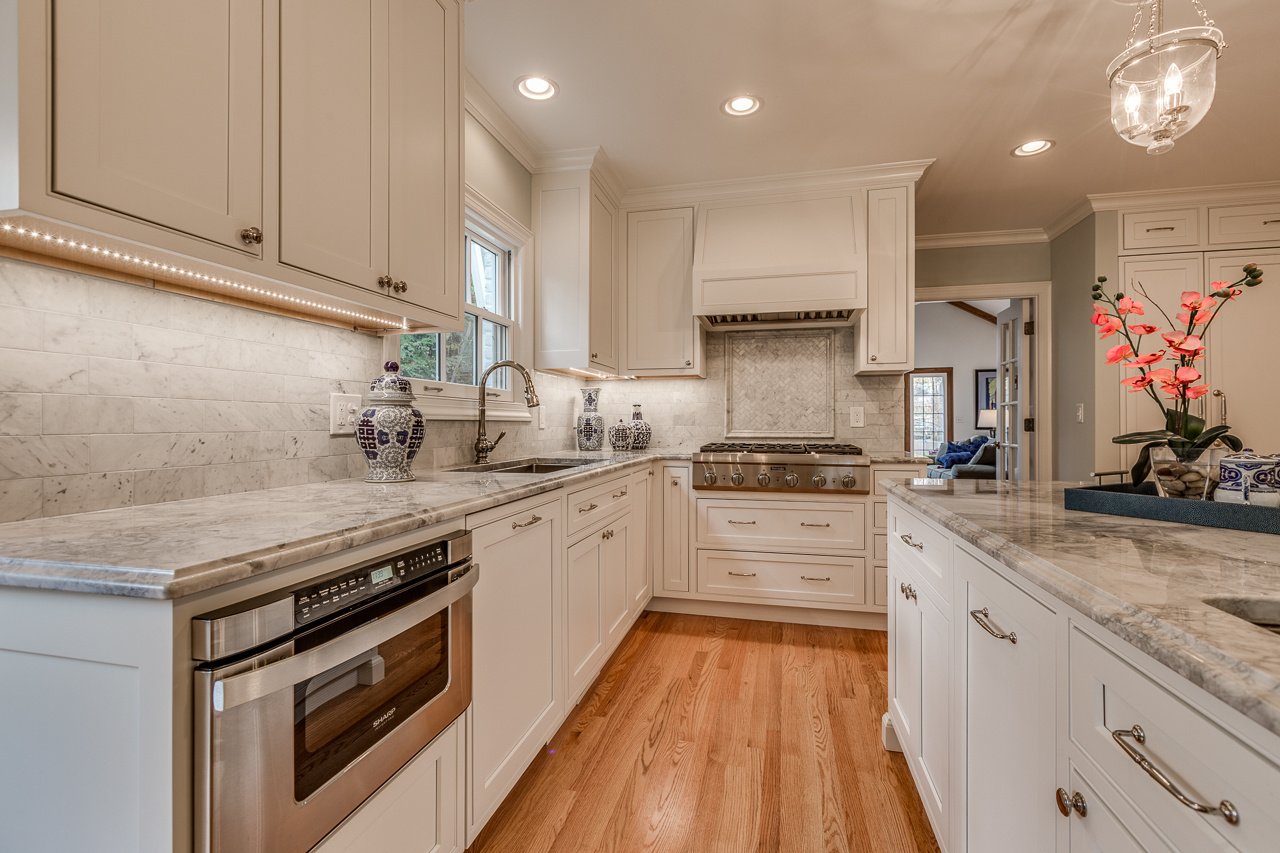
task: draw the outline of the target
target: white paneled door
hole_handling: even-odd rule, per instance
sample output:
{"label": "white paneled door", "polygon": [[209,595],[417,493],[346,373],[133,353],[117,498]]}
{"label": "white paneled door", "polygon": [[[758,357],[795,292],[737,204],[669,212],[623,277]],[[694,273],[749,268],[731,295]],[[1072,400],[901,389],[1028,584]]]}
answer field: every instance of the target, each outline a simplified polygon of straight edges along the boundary
{"label": "white paneled door", "polygon": [[997,478],[1003,480],[1031,481],[1036,475],[1036,444],[1034,435],[1036,411],[1036,400],[1034,350],[1034,300],[1014,299],[1009,308],[997,315],[998,347],[997,386]]}

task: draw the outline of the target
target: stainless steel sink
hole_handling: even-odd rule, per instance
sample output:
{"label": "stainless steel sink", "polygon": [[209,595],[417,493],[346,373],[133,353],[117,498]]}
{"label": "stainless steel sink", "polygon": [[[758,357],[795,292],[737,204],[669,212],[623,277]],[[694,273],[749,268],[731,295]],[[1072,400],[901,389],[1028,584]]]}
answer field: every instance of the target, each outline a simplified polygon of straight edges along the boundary
{"label": "stainless steel sink", "polygon": [[1243,596],[1221,596],[1205,599],[1204,603],[1238,618],[1251,623],[1274,633],[1280,634],[1280,598],[1249,597]]}
{"label": "stainless steel sink", "polygon": [[507,461],[457,467],[448,470],[453,472],[470,473],[515,473],[532,474],[551,473],[570,469],[589,464],[594,461],[588,459],[576,460],[533,459],[528,458]]}

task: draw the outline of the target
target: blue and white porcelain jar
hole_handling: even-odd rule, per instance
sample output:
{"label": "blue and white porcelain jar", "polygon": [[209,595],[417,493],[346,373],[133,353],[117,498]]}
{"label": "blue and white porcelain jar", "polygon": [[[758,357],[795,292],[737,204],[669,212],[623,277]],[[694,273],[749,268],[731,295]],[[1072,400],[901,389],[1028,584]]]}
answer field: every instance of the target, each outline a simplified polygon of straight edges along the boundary
{"label": "blue and white porcelain jar", "polygon": [[619,418],[618,423],[610,427],[608,434],[611,448],[616,451],[628,451],[633,449],[634,432],[631,424]]}
{"label": "blue and white porcelain jar", "polygon": [[384,365],[385,373],[371,382],[366,405],[360,414],[356,429],[356,439],[367,460],[368,470],[365,480],[369,482],[386,483],[411,481],[415,479],[411,469],[412,463],[423,442],[425,435],[425,423],[421,412],[411,405],[414,398],[409,380],[399,375],[399,364],[393,360]]}
{"label": "blue and white porcelain jar", "polygon": [[598,403],[601,389],[597,387],[579,389],[583,397],[584,411],[577,417],[575,430],[577,437],[578,451],[596,451],[602,449],[605,436],[603,418],[598,412]]}
{"label": "blue and white porcelain jar", "polygon": [[1280,506],[1280,475],[1278,471],[1280,460],[1275,456],[1266,456],[1254,453],[1250,448],[1223,458],[1220,463],[1220,478],[1215,500],[1219,502],[1236,503],[1275,507]]}
{"label": "blue and white porcelain jar", "polygon": [[640,403],[634,403],[631,423],[632,435],[631,450],[646,450],[652,438],[652,426],[644,420]]}

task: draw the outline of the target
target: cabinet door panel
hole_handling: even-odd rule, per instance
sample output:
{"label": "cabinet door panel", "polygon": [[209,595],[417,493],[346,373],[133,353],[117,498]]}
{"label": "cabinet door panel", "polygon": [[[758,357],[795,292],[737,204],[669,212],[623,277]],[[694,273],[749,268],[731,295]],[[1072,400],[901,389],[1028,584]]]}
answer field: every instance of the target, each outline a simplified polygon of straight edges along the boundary
{"label": "cabinet door panel", "polygon": [[591,363],[609,372],[615,372],[618,364],[615,325],[615,287],[613,242],[615,214],[611,204],[592,187],[590,203],[589,276],[590,323],[589,340]]}
{"label": "cabinet door panel", "polygon": [[571,704],[576,702],[597,673],[604,652],[604,642],[601,598],[602,594],[602,539],[598,533],[569,548],[567,553],[566,568],[566,651],[568,663],[568,697]]}
{"label": "cabinet door panel", "polygon": [[949,606],[930,591],[918,588],[915,603],[920,610],[920,706],[918,740],[918,756],[923,778],[922,799],[932,814],[936,831],[945,838],[949,836],[950,777],[951,755],[953,644]]}
{"label": "cabinet door panel", "polygon": [[242,228],[262,226],[262,4],[241,0],[183,0],[120,0],[72,3],[61,0],[52,4],[53,38],[53,185],[55,192],[257,255],[258,246],[246,246],[238,237]]}
{"label": "cabinet door panel", "polygon": [[661,585],[664,592],[690,592],[690,517],[691,511],[690,468],[683,466],[664,466],[662,485],[661,549],[659,553],[661,560]]}
{"label": "cabinet door panel", "polygon": [[601,608],[606,650],[612,650],[625,632],[629,624],[627,616],[630,612],[627,584],[628,562],[631,552],[631,527],[628,516],[608,526],[605,531],[607,538],[603,540],[601,559],[602,581]]}
{"label": "cabinet door panel", "polygon": [[921,666],[920,610],[915,601],[902,592],[902,586],[913,582],[914,578],[902,572],[900,562],[891,562],[889,568],[889,634],[890,650],[889,699],[897,736],[905,753],[918,755],[919,738],[918,719],[920,710]]}
{"label": "cabinet door panel", "polygon": [[388,26],[386,2],[350,3],[343,0],[282,0],[280,30],[280,258],[283,263],[375,291],[377,277],[388,274],[388,67],[387,58]]}
{"label": "cabinet door panel", "polygon": [[[1225,306],[1210,329],[1208,342],[1212,360],[1208,370],[1211,386],[1226,393],[1227,413],[1226,421],[1247,446],[1268,454],[1280,450],[1280,394],[1275,393],[1274,384],[1259,376],[1260,358],[1265,346],[1275,338],[1280,312],[1280,292],[1273,283],[1280,272],[1280,250],[1207,255],[1207,281],[1234,281],[1241,277],[1244,263],[1256,263],[1268,273],[1264,285],[1248,289],[1234,302]],[[1211,424],[1223,423],[1220,399],[1208,396],[1208,419]]]}
{"label": "cabinet door panel", "polygon": [[631,552],[628,556],[627,567],[627,585],[629,609],[633,616],[640,614],[651,597],[653,576],[650,543],[650,482],[652,477],[648,473],[630,481],[632,502],[632,530],[628,539]]}
{"label": "cabinet door panel", "polygon": [[453,0],[391,0],[389,55],[389,191],[389,274],[408,287],[398,298],[460,319],[462,305],[460,256],[462,251],[458,81],[457,8]]}
{"label": "cabinet door panel", "polygon": [[628,216],[627,289],[627,371],[660,371],[677,373],[694,370],[696,325],[693,319],[691,276],[693,252],[693,208],[680,209],[633,213]]}
{"label": "cabinet door panel", "polygon": [[911,257],[913,216],[910,211],[911,195],[907,188],[874,189],[868,192],[868,259],[867,312],[858,322],[858,372],[906,372],[913,368],[915,302],[914,298],[913,261]]}

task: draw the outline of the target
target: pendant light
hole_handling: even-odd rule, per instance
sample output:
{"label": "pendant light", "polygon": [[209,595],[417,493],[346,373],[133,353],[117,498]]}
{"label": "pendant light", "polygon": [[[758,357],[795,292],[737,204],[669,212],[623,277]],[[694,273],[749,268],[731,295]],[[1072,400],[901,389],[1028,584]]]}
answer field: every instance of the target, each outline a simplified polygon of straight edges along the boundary
{"label": "pendant light", "polygon": [[[1116,132],[1128,142],[1145,147],[1150,155],[1165,153],[1174,147],[1174,141],[1196,126],[1209,110],[1213,100],[1216,82],[1216,62],[1226,44],[1222,33],[1208,15],[1201,0],[1189,0],[1203,25],[1164,31],[1164,0],[1139,0],[1125,50],[1112,61],[1107,71],[1111,95],[1111,119]],[[1147,20],[1147,38],[1137,40],[1144,16]]]}

